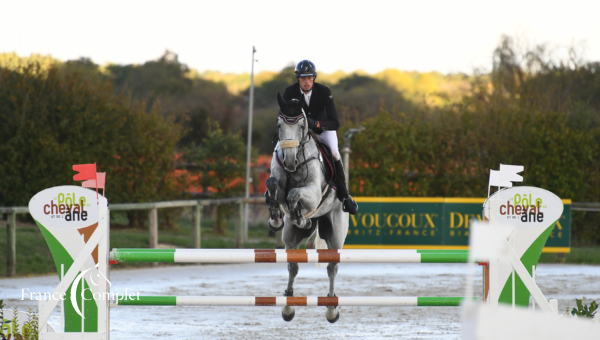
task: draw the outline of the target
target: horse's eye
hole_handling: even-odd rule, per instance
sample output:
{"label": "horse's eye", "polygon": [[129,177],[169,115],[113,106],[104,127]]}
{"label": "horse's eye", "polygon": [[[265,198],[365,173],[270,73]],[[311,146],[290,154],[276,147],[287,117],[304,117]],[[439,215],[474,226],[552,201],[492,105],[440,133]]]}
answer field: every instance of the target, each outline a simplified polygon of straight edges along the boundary
{"label": "horse's eye", "polygon": [[278,130],[280,128],[280,124],[278,122],[277,126]]}

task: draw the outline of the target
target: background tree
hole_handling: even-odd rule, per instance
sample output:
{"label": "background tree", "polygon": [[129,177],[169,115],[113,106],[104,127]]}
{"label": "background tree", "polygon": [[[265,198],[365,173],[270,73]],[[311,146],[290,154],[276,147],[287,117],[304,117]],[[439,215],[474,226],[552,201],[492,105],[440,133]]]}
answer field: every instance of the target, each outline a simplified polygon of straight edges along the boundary
{"label": "background tree", "polygon": [[151,201],[172,197],[176,193],[169,174],[174,168],[175,145],[180,136],[180,127],[174,124],[172,117],[163,115],[158,104],[147,110],[144,104],[123,95],[116,95],[110,81],[93,80],[78,70],[59,70],[54,66],[46,72],[35,66],[31,65],[17,70],[2,69],[0,75],[0,137],[0,154],[4,155],[0,166],[0,206],[26,205],[30,198],[41,189],[72,182],[71,164],[97,163],[100,171],[108,171],[107,189],[113,202],[134,202]]}
{"label": "background tree", "polygon": [[[480,197],[485,193],[490,169],[497,169],[499,163],[525,165],[524,184],[545,188],[564,198],[570,198],[576,201],[597,201],[600,196],[600,84],[599,63],[581,63],[554,61],[545,59],[544,47],[538,47],[519,56],[510,39],[504,37],[494,54],[494,69],[492,73],[478,76],[474,79],[470,90],[458,104],[441,108],[425,108],[407,113],[396,111],[389,113],[384,110],[376,117],[361,122],[367,129],[356,137],[352,145],[351,186],[355,195],[378,196],[413,196]],[[600,227],[595,214],[573,212],[573,238],[576,243],[600,244]]]}
{"label": "background tree", "polygon": [[170,95],[186,93],[192,88],[192,80],[185,76],[189,70],[187,66],[179,62],[177,54],[171,52],[167,50],[158,60],[149,61],[140,66],[136,65],[111,65],[107,67],[115,86],[118,91],[125,89],[130,89],[134,99],[145,99],[149,108],[159,95]]}
{"label": "background tree", "polygon": [[[187,169],[198,178],[196,183],[207,191],[212,191],[215,198],[238,196],[244,194],[245,184],[244,179],[246,167],[246,146],[239,134],[224,133],[217,122],[209,120],[207,136],[202,141],[201,145],[193,145],[184,152],[183,159],[187,164]],[[222,235],[226,232],[227,215],[232,214],[231,206],[218,205],[217,210],[217,220],[215,226],[215,232]]]}
{"label": "background tree", "polygon": [[178,147],[183,148],[190,146],[192,142],[198,145],[207,135],[206,120],[211,119],[220,123],[220,127],[228,131],[237,130],[245,124],[240,119],[246,114],[243,110],[243,100],[238,96],[231,94],[224,83],[201,78],[185,64],[180,62],[177,54],[167,50],[159,59],[147,62],[142,65],[109,65],[106,69],[108,76],[114,81],[116,92],[130,91],[134,99],[146,101],[147,107],[151,107],[154,102],[160,98],[162,110],[165,114],[174,116],[177,124],[181,125],[184,129],[182,137],[178,142]]}

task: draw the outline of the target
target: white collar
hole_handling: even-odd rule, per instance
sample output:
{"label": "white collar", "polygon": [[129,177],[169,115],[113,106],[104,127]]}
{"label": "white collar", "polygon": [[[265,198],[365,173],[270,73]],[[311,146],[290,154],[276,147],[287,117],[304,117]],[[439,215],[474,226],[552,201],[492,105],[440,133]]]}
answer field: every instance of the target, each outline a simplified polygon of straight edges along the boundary
{"label": "white collar", "polygon": [[303,95],[307,96],[311,96],[312,92],[312,87],[311,90],[307,93],[305,93],[300,86],[300,91]]}
{"label": "white collar", "polygon": [[308,105],[310,105],[310,102],[312,93],[312,89],[307,93],[306,93],[300,88],[301,93],[304,95],[305,103]]}

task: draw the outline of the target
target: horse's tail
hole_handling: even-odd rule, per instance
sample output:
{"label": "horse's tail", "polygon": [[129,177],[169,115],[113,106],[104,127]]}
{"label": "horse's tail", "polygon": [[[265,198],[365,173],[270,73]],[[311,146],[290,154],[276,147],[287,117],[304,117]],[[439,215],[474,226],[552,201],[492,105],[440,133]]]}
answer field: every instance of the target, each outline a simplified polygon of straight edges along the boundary
{"label": "horse's tail", "polygon": [[[315,249],[328,249],[327,243],[319,236],[319,226],[317,222],[317,227],[315,228],[315,232],[316,234],[314,243],[315,247]],[[320,269],[322,265],[321,263],[316,263],[317,269]]]}

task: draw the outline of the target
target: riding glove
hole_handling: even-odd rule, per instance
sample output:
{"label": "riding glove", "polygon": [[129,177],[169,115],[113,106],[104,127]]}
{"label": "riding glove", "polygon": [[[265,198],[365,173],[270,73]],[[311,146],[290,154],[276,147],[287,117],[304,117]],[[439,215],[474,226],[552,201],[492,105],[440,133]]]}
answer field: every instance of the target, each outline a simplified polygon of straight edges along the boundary
{"label": "riding glove", "polygon": [[318,122],[312,118],[311,117],[307,117],[308,123],[308,127],[312,129],[315,128],[317,128],[317,124]]}

